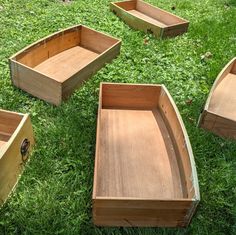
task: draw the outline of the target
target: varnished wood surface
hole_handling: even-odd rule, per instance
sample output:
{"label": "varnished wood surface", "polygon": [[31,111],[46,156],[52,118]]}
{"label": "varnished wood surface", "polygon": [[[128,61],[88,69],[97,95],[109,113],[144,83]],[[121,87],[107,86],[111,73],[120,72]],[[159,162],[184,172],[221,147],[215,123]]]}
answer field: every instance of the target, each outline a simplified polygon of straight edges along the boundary
{"label": "varnished wood surface", "polygon": [[214,91],[212,95],[211,100],[209,104],[209,111],[213,112],[223,117],[236,121],[236,95],[235,90],[236,92],[236,74],[228,73],[224,78],[218,85]]}
{"label": "varnished wood surface", "polygon": [[122,197],[161,198],[182,198],[183,196],[181,181],[175,153],[171,139],[160,114],[157,110],[135,110],[113,109],[101,109],[101,127],[100,131],[101,144],[99,154],[98,171],[97,196]]}
{"label": "varnished wood surface", "polygon": [[82,47],[78,46],[71,48],[60,53],[54,56],[49,58],[34,68],[35,70],[44,74],[59,82],[62,82],[66,80],[83,68],[86,66],[93,60],[98,56],[98,54],[92,51]]}

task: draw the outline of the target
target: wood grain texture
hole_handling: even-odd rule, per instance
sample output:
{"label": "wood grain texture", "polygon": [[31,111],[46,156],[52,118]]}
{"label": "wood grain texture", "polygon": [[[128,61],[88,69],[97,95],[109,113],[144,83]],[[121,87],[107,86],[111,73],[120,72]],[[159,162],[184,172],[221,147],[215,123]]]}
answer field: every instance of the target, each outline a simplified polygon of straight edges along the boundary
{"label": "wood grain texture", "polygon": [[93,60],[99,55],[96,53],[79,46],[74,46],[76,47],[71,48],[60,53],[46,60],[34,68],[34,69],[40,73],[44,74],[49,77],[59,82],[62,82],[68,79],[80,70],[85,67]]}
{"label": "wood grain texture", "polygon": [[182,198],[183,196],[179,170],[173,145],[168,132],[160,114],[157,109],[151,110],[135,110],[113,109],[101,109],[101,134],[102,142],[100,146],[98,166],[99,176],[97,180],[97,196],[120,197],[161,198]]}
{"label": "wood grain texture", "polygon": [[[7,116],[12,117],[9,119],[8,128],[10,131],[13,127],[10,127],[12,123],[14,127],[14,131],[12,131],[11,135],[6,139],[4,145],[0,149],[0,207],[4,203],[16,185],[24,167],[24,163],[22,159],[20,148],[22,143],[24,139],[28,139],[30,142],[30,148],[27,154],[30,152],[34,144],[33,132],[31,122],[29,116],[5,111],[0,109],[0,123],[4,122],[4,118]],[[14,126],[15,122],[19,122],[17,126]],[[3,129],[1,124],[0,131]],[[2,139],[2,134],[0,136]]]}
{"label": "wood grain texture", "polygon": [[[94,175],[93,202],[93,220],[96,225],[107,226],[187,226],[192,218],[197,204],[200,199],[196,171],[190,144],[181,120],[172,100],[166,101],[170,98],[164,86],[156,85],[120,84],[102,83],[100,89],[97,130],[96,153]],[[174,127],[178,130],[170,130]],[[172,122],[176,123],[171,126]]]}
{"label": "wood grain texture", "polygon": [[202,113],[199,119],[199,126],[218,135],[223,137],[236,139],[236,114],[235,110],[236,100],[235,92],[236,84],[236,73],[235,69],[236,63],[236,57],[227,64],[218,76],[216,80],[213,85]]}
{"label": "wood grain texture", "polygon": [[189,22],[185,20],[166,11],[160,9],[140,0],[131,1],[115,2],[110,4],[110,9],[119,17],[131,27],[135,29],[141,30],[147,33],[153,33],[157,37],[172,37],[183,34],[185,32],[187,32],[188,28]]}
{"label": "wood grain texture", "polygon": [[7,112],[3,110],[0,109],[0,136],[2,136],[1,138],[5,138],[3,136],[11,136],[18,126],[20,122],[21,121],[23,116],[21,115],[16,115],[15,113],[11,112]]}
{"label": "wood grain texture", "polygon": [[120,18],[128,25],[133,28],[139,30],[141,30],[147,33],[153,33],[156,37],[161,38],[163,33],[163,28],[151,23],[146,21],[145,19],[137,17],[131,14],[132,12],[130,13],[131,10],[135,10],[135,8],[130,8],[130,10],[125,10],[121,4],[117,3],[111,3],[110,6],[111,11],[117,15]]}
{"label": "wood grain texture", "polygon": [[164,200],[152,199],[124,198],[119,198],[97,197],[93,201],[93,219],[95,224],[101,226],[114,226],[137,227],[185,227],[189,223],[189,219],[188,214],[195,202],[195,201],[188,199],[176,199]]}
{"label": "wood grain texture", "polygon": [[28,66],[29,67],[33,68],[48,59],[64,51],[74,47],[80,44],[81,32],[81,26],[77,26],[54,34],[42,39],[41,40],[26,48],[16,55],[16,61],[20,62],[20,63]]}
{"label": "wood grain texture", "polygon": [[236,124],[234,120],[231,120],[224,117],[219,116],[216,114],[206,110],[201,114],[202,118],[200,126],[206,130],[207,130],[213,133],[222,137],[236,139]]}
{"label": "wood grain texture", "polygon": [[136,3],[136,7],[137,11],[141,12],[146,15],[158,21],[164,25],[164,27],[179,24],[187,22],[181,18],[170,13],[145,2],[141,0],[137,0]]}
{"label": "wood grain texture", "polygon": [[136,9],[137,2],[133,0],[130,0],[126,1],[121,1],[113,3],[115,4],[121,8],[125,9],[127,11],[131,10]]}
{"label": "wood grain texture", "polygon": [[62,102],[62,87],[61,83],[39,72],[16,61],[11,61],[10,64],[12,81],[15,86],[20,88],[25,91],[34,96],[41,99],[53,104],[58,105]]}
{"label": "wood grain texture", "polygon": [[186,24],[178,24],[166,27],[165,29],[164,27],[163,36],[164,38],[169,37],[173,37],[184,34],[184,33],[188,31],[189,23],[189,22],[184,23]]}
{"label": "wood grain texture", "polygon": [[138,18],[140,18],[144,20],[149,23],[156,25],[160,27],[165,27],[167,26],[163,23],[159,21],[154,18],[142,13],[142,12],[135,10],[130,10],[129,13],[134,16]]}
{"label": "wood grain texture", "polygon": [[64,100],[68,98],[73,92],[76,88],[80,87],[82,83],[88,79],[93,75],[107,63],[111,62],[120,52],[121,43],[119,40],[116,44],[101,54],[96,59],[91,62],[85,67],[80,70],[75,74],[65,81],[63,82],[62,87],[62,99]]}
{"label": "wood grain texture", "polygon": [[10,138],[11,135],[2,131],[0,133],[0,152],[1,150],[1,149],[7,142]]}
{"label": "wood grain texture", "polygon": [[14,85],[37,97],[53,104],[58,105],[65,99],[88,78],[108,62],[109,62],[119,54],[121,41],[105,34],[96,31],[82,25],[78,25],[51,35],[27,47],[10,58],[11,77]]}
{"label": "wood grain texture", "polygon": [[87,27],[83,26],[81,32],[81,40],[80,45],[85,48],[99,54],[101,54],[114,47],[115,45],[120,44],[120,40],[119,40],[108,35],[91,29]]}
{"label": "wood grain texture", "polygon": [[161,90],[161,86],[152,85],[140,86],[135,86],[131,84],[128,84],[124,86],[123,84],[119,84],[113,85],[115,84],[104,83],[102,87],[102,108],[115,108],[142,109],[153,109],[157,108],[157,103]]}
{"label": "wood grain texture", "polygon": [[192,198],[198,194],[198,185],[193,185],[197,179],[193,180],[193,175],[196,168],[191,166],[196,164],[189,159],[193,158],[191,148],[187,143],[188,139],[187,134],[185,130],[178,117],[178,113],[174,105],[170,100],[170,98],[166,91],[162,91],[159,100],[159,105],[162,116],[165,121],[166,126],[172,139],[175,150],[178,156],[177,159],[181,177],[181,182],[186,186],[185,191],[188,197]]}
{"label": "wood grain texture", "polygon": [[236,63],[235,64],[236,60],[236,57],[234,58],[226,65],[225,66],[219,74],[216,79],[211,89],[206,102],[204,109],[207,110],[209,107],[211,99],[212,96],[214,91],[221,82],[225,77],[226,76],[231,72],[233,73],[233,68]]}
{"label": "wood grain texture", "polygon": [[214,91],[213,95],[212,93],[211,101],[209,105],[209,111],[216,113],[222,117],[226,117],[232,120],[236,120],[236,109],[234,108],[236,105],[236,97],[235,93],[236,89],[236,74],[228,73]]}
{"label": "wood grain texture", "polygon": [[156,200],[154,197],[153,199],[147,198],[127,197],[104,197],[96,196],[96,201],[95,199],[96,207],[97,208],[105,208],[103,207],[110,208],[118,208],[120,207],[140,209],[166,209],[170,208],[181,209],[185,209],[192,205],[193,200],[191,199],[184,198],[178,199],[166,199],[160,200],[162,199]]}

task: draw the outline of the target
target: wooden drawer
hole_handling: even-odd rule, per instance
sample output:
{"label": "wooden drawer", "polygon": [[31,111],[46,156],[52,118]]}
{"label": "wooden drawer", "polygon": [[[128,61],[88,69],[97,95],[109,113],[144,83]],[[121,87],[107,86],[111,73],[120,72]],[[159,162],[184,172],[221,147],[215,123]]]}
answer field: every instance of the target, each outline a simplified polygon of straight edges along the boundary
{"label": "wooden drawer", "polygon": [[172,227],[188,225],[200,199],[196,169],[190,143],[183,123],[177,108],[167,90],[163,85],[147,85],[102,83],[100,89],[97,129],[96,152],[94,175],[93,200],[93,218],[95,225],[102,226],[157,226]]}
{"label": "wooden drawer", "polygon": [[4,203],[16,185],[24,167],[24,165],[28,159],[31,149],[34,144],[34,140],[32,127],[29,115],[25,114],[22,114],[0,110],[0,206]]}
{"label": "wooden drawer", "polygon": [[153,33],[157,38],[172,37],[177,36],[187,32],[189,23],[188,21],[181,18],[159,8],[153,6],[141,0],[133,0],[129,1],[124,1],[111,3],[110,6],[111,11],[112,11],[126,23],[131,27],[135,29],[141,30],[147,33]]}
{"label": "wooden drawer", "polygon": [[27,47],[10,58],[10,64],[12,80],[14,85],[37,97],[55,105],[59,105],[62,101],[72,94],[74,90],[80,86],[83,82],[95,73],[102,67],[118,55],[120,51],[121,41],[112,37],[81,25],[78,25],[53,34]]}

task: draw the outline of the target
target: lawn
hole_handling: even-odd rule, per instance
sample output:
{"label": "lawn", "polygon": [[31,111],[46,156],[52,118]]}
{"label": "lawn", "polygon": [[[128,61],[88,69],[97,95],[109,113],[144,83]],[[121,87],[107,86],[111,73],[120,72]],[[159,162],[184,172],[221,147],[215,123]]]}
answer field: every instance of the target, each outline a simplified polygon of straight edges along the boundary
{"label": "lawn", "polygon": [[[139,234],[208,234],[212,235],[225,234],[236,234],[236,143],[216,136],[201,129],[197,128],[197,121],[210,89],[216,77],[226,63],[236,55],[236,0],[168,0],[149,0],[148,2],[174,13],[190,21],[190,27],[187,34],[172,39],[160,40],[130,28],[113,14],[109,9],[109,1],[103,0],[75,0],[70,3],[64,3],[59,0],[0,0],[0,108],[25,113],[30,113],[37,143],[35,147],[30,160],[14,194],[0,210],[0,234]],[[200,204],[190,226],[185,229],[135,228],[98,228],[93,225],[91,217],[91,204],[96,134],[96,119],[98,104],[99,83],[103,81],[112,82],[165,84],[173,97],[180,111],[188,132],[194,153],[199,179],[201,198]],[[49,34],[70,26],[81,23],[121,39],[122,45],[121,53],[112,63],[108,64],[90,79],[65,102],[61,106],[56,107],[34,97],[12,86],[7,58],[29,44]],[[206,53],[211,56],[203,57]]]}

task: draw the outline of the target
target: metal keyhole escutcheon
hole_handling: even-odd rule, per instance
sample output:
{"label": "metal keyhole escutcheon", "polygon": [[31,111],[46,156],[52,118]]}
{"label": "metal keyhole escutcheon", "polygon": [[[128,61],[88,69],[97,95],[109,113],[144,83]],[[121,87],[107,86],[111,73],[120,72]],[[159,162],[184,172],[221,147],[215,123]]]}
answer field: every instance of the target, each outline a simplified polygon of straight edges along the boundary
{"label": "metal keyhole escutcheon", "polygon": [[26,162],[28,158],[28,152],[30,145],[30,141],[28,139],[24,139],[21,145],[21,149],[20,149],[23,163],[24,162]]}

